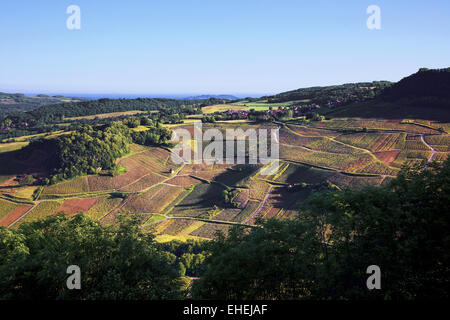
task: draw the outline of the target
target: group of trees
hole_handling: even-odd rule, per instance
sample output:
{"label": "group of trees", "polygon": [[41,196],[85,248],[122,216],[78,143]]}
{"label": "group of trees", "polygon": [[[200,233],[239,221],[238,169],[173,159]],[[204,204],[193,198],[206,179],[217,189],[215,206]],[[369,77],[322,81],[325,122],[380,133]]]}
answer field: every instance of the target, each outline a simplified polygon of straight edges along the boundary
{"label": "group of trees", "polygon": [[131,134],[133,142],[142,145],[150,146],[161,145],[166,145],[171,138],[172,131],[168,129],[160,126],[156,127],[152,127],[145,131],[133,132]]}
{"label": "group of trees", "polygon": [[176,256],[176,260],[175,264],[178,265],[179,271],[181,276],[199,277],[204,271],[204,266],[205,268],[204,261],[208,254],[206,249],[207,245],[205,241],[200,241],[188,240],[184,242],[176,240],[172,241],[159,244],[162,249]]}
{"label": "group of trees", "polygon": [[[120,224],[104,227],[81,214],[70,218],[60,214],[49,218],[31,223],[25,223],[15,230],[0,226],[0,299],[113,299],[125,300],[132,299],[181,299],[186,297],[190,281],[185,276],[197,277],[204,272],[204,261],[208,253],[205,250],[205,243],[191,240],[185,242],[175,241],[164,243],[155,242],[151,234],[142,232],[138,218],[120,216]],[[69,290],[66,285],[67,269],[71,265],[79,266],[81,273],[81,290]]]}
{"label": "group of trees", "polygon": [[55,183],[59,181],[81,175],[92,174],[97,173],[102,170],[113,170],[116,165],[116,159],[130,152],[129,146],[131,139],[129,128],[120,122],[111,122],[110,124],[99,127],[83,126],[69,134],[63,135],[50,139],[39,139],[31,142],[24,152],[29,152],[29,150],[38,150],[46,152],[48,157],[46,164],[50,172],[50,176],[47,183]]}
{"label": "group of trees", "polygon": [[[118,226],[104,227],[82,215],[78,215],[70,219],[61,214],[45,220],[24,224],[16,229],[0,228],[0,299],[109,299],[180,299],[185,297],[188,282],[181,276],[182,272],[177,256],[156,243],[151,235],[142,233],[137,220],[125,220]],[[66,285],[67,269],[71,265],[77,265],[81,272],[81,290],[69,290]]]}
{"label": "group of trees", "polygon": [[[163,128],[159,122],[155,122],[148,117],[133,117],[124,121],[113,121],[103,125],[94,126],[86,125],[77,127],[71,134],[63,134],[51,139],[42,138],[31,141],[29,145],[20,152],[25,156],[30,154],[34,150],[44,151],[49,159],[46,163],[50,173],[48,178],[44,180],[44,184],[53,184],[63,180],[83,175],[94,174],[104,171],[110,171],[113,175],[121,170],[117,167],[116,160],[130,152],[129,143],[135,143],[148,146],[167,145],[172,135],[171,129]],[[129,130],[140,125],[146,125],[145,130],[139,131]]]}
{"label": "group of trees", "polygon": [[238,207],[238,203],[234,202],[233,201],[233,200],[237,193],[235,188],[226,187],[228,188],[224,188],[221,195],[222,197],[222,205],[226,208],[234,208]]}
{"label": "group of trees", "polygon": [[165,128],[161,125],[160,118],[154,119],[147,116],[141,117],[132,117],[127,119],[122,122],[130,128],[136,128],[139,126],[144,126],[147,128],[144,130],[136,131],[132,131],[131,135],[133,142],[142,145],[151,146],[162,145],[166,145],[171,138],[172,133],[170,129]]}

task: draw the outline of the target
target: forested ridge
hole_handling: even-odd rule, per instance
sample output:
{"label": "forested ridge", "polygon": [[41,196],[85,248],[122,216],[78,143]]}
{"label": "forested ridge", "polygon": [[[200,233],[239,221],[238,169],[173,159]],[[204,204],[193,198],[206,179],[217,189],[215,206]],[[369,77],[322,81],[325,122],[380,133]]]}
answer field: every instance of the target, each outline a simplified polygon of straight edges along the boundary
{"label": "forested ridge", "polygon": [[321,105],[334,101],[347,102],[358,100],[372,99],[381,93],[386,88],[393,84],[387,81],[374,81],[372,82],[352,83],[340,85],[317,87],[302,88],[277,94],[273,96],[262,97],[262,99],[266,99],[270,102],[273,103],[297,100],[309,100],[313,103]]}
{"label": "forested ridge", "polygon": [[[380,97],[381,100],[404,105],[422,108],[426,110],[435,109],[446,111],[450,110],[450,68],[442,69],[433,69],[421,68],[419,71],[409,76],[404,78],[390,87],[385,89]],[[443,120],[448,118],[447,114],[443,114]]]}
{"label": "forested ridge", "polygon": [[[138,110],[159,113],[154,116],[164,121],[169,121],[173,118],[182,119],[185,115],[201,113],[201,107],[224,102],[225,100],[217,99],[213,98],[201,100],[183,100],[159,98],[138,98],[136,99],[103,99],[46,105],[31,111],[25,112],[0,113],[0,138],[4,138],[21,136],[61,129],[58,125],[62,122],[66,122],[70,124],[74,120],[66,119],[71,117],[86,116],[107,113],[121,112]],[[95,120],[89,121],[84,119],[84,122],[94,122]]]}
{"label": "forested ridge", "polygon": [[385,89],[383,93],[383,97],[388,97],[392,99],[408,98],[432,97],[450,99],[450,68],[440,69],[433,69],[421,68],[419,71],[409,76],[404,78],[390,87]]}
{"label": "forested ridge", "polygon": [[30,112],[30,114],[39,117],[47,117],[53,114],[57,116],[73,117],[99,114],[104,113],[119,112],[123,111],[136,110],[149,111],[163,109],[167,112],[174,112],[179,111],[182,109],[187,109],[188,105],[193,105],[199,101],[194,101],[189,104],[183,100],[156,98],[119,99],[110,99],[104,98],[102,99],[85,101],[74,103],[63,103],[44,106]]}
{"label": "forested ridge", "polygon": [[83,100],[82,98],[72,97],[66,97],[59,95],[51,96],[44,94],[39,94],[35,96],[27,96],[22,93],[8,93],[0,92],[0,113],[9,113],[14,112],[29,111],[40,107],[41,106],[60,103],[65,101],[69,102],[74,102],[78,101]]}
{"label": "forested ridge", "polygon": [[406,77],[386,88],[377,94],[374,99],[370,99],[365,101],[356,101],[351,104],[325,111],[327,117],[355,117],[392,119],[411,118],[447,122],[450,118],[448,110],[450,109],[450,68],[442,69],[433,69],[421,68],[418,72]]}

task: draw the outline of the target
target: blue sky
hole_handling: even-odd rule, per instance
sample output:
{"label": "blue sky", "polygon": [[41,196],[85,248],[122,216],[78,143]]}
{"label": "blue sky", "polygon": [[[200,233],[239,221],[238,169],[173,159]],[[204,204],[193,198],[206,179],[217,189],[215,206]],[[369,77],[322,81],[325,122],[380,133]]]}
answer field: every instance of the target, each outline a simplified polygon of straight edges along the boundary
{"label": "blue sky", "polygon": [[[360,81],[387,80],[396,81],[416,71],[419,67],[440,68],[450,66],[450,1],[396,1],[274,0],[164,0],[158,1],[56,0],[2,0],[0,15],[0,91],[12,92],[55,93],[166,94],[198,94],[202,93],[259,94],[274,93],[309,86],[337,84]],[[66,25],[66,8],[73,3],[81,8],[81,30],[67,30]],[[373,3],[381,8],[381,30],[368,30],[366,8]]]}

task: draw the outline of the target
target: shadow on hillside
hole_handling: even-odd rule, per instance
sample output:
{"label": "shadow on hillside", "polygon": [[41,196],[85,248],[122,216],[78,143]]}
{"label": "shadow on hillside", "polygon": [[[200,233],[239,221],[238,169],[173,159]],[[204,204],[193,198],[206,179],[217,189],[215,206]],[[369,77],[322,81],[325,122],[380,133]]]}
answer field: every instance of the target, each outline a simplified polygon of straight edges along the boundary
{"label": "shadow on hillside", "polygon": [[261,168],[261,165],[245,164],[239,164],[241,165],[236,165],[220,174],[215,177],[214,180],[215,181],[222,183],[230,187],[238,185],[247,179],[258,170]]}
{"label": "shadow on hillside", "polygon": [[423,105],[417,105],[400,102],[391,102],[379,100],[373,100],[364,102],[352,104],[347,106],[339,107],[324,114],[328,118],[352,117],[367,118],[373,118],[390,120],[397,119],[414,119],[429,120],[441,122],[450,122],[450,105],[446,106],[438,107]]}
{"label": "shadow on hillside", "polygon": [[286,187],[280,187],[272,189],[272,195],[270,200],[270,204],[275,208],[280,209],[292,209],[300,204],[300,202],[304,201],[312,194],[312,189],[308,188],[304,188],[296,190],[290,190]]}
{"label": "shadow on hillside", "polygon": [[45,154],[39,151],[35,151],[29,155],[24,153],[23,149],[19,150],[13,151],[8,152],[0,153],[0,175],[14,175],[33,174],[39,172],[43,172],[47,171],[44,164],[46,160]]}

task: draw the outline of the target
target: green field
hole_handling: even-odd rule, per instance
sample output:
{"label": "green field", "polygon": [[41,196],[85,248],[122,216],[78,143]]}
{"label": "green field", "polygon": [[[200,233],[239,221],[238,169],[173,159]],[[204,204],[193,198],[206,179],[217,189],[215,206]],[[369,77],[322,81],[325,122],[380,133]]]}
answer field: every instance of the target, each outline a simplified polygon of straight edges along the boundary
{"label": "green field", "polygon": [[224,104],[208,106],[201,109],[204,114],[210,114],[216,112],[225,112],[229,110],[235,111],[242,110],[249,110],[253,109],[256,111],[265,111],[271,108],[276,109],[280,107],[287,107],[293,104],[298,103],[308,103],[310,100],[299,100],[277,103],[270,103],[265,100],[253,102],[241,101],[229,104]]}

